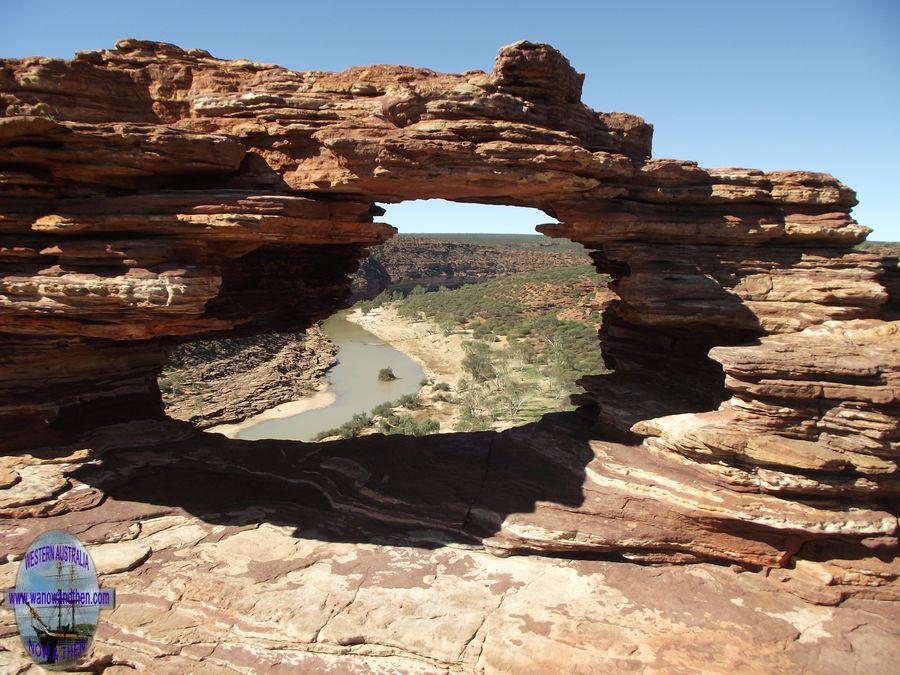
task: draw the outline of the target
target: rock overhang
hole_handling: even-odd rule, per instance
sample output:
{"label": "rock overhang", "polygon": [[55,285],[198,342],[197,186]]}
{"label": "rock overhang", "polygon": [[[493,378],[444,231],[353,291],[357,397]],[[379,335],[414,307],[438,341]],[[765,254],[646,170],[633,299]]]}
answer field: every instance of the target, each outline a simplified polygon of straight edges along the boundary
{"label": "rock overhang", "polygon": [[[607,490],[624,491],[622,458],[643,469],[644,495],[665,504],[665,481],[688,474],[699,497],[680,501],[684,519],[718,523],[710,536],[691,531],[669,547],[672,556],[697,555],[779,564],[806,542],[831,536],[851,546],[896,550],[896,510],[879,505],[897,497],[897,349],[890,350],[897,324],[885,321],[885,267],[881,257],[851,249],[870,232],[850,216],[856,194],[829,175],[815,172],[706,169],[688,161],[651,158],[652,127],[635,115],[595,112],[579,101],[583,78],[556,49],[523,41],[501,49],[491,73],[446,74],[408,66],[367,66],[336,73],[298,72],[148,41],[123,40],[112,50],[80,53],[71,61],[38,58],[0,61],[0,343],[0,419],[13,431],[4,442],[11,448],[65,442],[104,423],[160,419],[163,409],[154,380],[167,344],[199,337],[303,328],[346,304],[350,274],[369,248],[394,234],[390,226],[373,222],[378,203],[430,197],[537,207],[561,221],[538,229],[585,244],[620,298],[605,310],[600,345],[615,374],[586,378],[580,402],[606,425],[647,440],[639,450],[597,446],[590,476]],[[511,522],[495,549],[576,550],[616,547],[608,531],[565,543]],[[722,529],[751,520],[745,539],[775,537],[767,553],[720,538]],[[749,514],[780,509],[795,516],[789,525]],[[619,546],[638,558],[650,544],[623,540]],[[864,508],[846,526],[832,525],[861,500]],[[790,368],[791,362],[813,355],[821,369]],[[729,508],[711,507],[710,495],[724,487]],[[805,506],[809,499],[838,500],[835,508]]]}

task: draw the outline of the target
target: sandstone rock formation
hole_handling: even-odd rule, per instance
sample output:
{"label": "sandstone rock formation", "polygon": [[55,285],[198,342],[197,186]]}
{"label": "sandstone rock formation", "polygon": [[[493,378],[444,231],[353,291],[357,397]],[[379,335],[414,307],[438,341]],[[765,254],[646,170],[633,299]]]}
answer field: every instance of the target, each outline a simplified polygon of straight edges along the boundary
{"label": "sandstone rock formation", "polygon": [[337,347],[316,325],[301,333],[268,334],[229,339],[199,341],[180,345],[171,353],[159,383],[167,415],[188,422],[201,429],[240,421],[286,402],[301,398],[314,391],[323,383],[326,371],[337,363]]}
{"label": "sandstone rock formation", "polygon": [[[104,585],[117,588],[118,608],[102,614],[89,671],[107,673],[211,673],[260,671],[315,673],[484,673],[659,672],[820,673],[881,672],[900,657],[900,604],[865,598],[880,588],[855,585],[852,570],[817,561],[765,573],[736,573],[724,565],[646,566],[608,560],[531,556],[497,557],[483,551],[475,530],[459,531],[473,500],[480,519],[497,503],[527,512],[536,496],[557,504],[557,522],[563,523],[564,507],[580,502],[578,483],[563,470],[530,477],[542,483],[539,494],[521,490],[518,502],[496,499],[491,493],[504,482],[496,480],[476,494],[492,444],[496,465],[511,471],[554,466],[547,438],[566,433],[541,425],[503,434],[444,435],[400,440],[390,463],[376,437],[318,445],[270,441],[240,442],[209,435],[178,445],[97,453],[55,453],[55,463],[69,472],[69,486],[42,502],[42,518],[0,518],[0,552],[23,552],[36,527],[66,528],[87,543]],[[0,671],[19,672],[28,668],[10,612],[0,610]],[[12,586],[17,565],[0,563],[0,586]],[[375,471],[367,498],[353,491],[366,478],[360,467]],[[537,431],[544,462],[521,443]],[[328,491],[335,508],[328,510],[318,490],[305,490],[311,479]],[[42,458],[19,456],[15,460],[23,475]],[[322,451],[330,458],[328,466],[316,465]],[[625,531],[633,508],[617,523]],[[886,566],[874,564],[869,572],[887,574]],[[651,533],[648,525],[640,524],[634,536]]]}
{"label": "sandstone rock formation", "polygon": [[[717,560],[767,568],[839,560],[831,581],[891,598],[897,577],[898,323],[890,318],[883,257],[852,249],[869,231],[851,218],[854,192],[825,173],[702,168],[689,161],[650,158],[651,127],[631,114],[595,112],[580,102],[581,75],[552,47],[522,42],[502,49],[492,71],[453,75],[402,66],[369,66],[338,73],[299,72],[128,39],[112,50],[80,53],[72,62],[39,58],[0,61],[0,390],[0,413],[6,449],[78,444],[96,449],[113,437],[109,424],[138,424],[142,434],[187,434],[185,428],[164,423],[156,379],[167,346],[203,337],[305,328],[345,303],[349,276],[369,247],[390,237],[393,228],[371,222],[376,203],[429,197],[538,207],[561,221],[540,231],[584,243],[620,298],[606,308],[599,342],[613,375],[584,378],[583,412],[598,422],[589,440],[570,439],[565,427],[511,441],[491,441],[475,494],[452,496],[465,515],[457,526],[494,551],[612,554],[646,562]],[[309,464],[266,469],[300,472],[298,483],[319,485],[329,509],[343,505],[371,513],[408,508],[389,499],[392,483],[377,462],[417,455],[375,452],[342,458],[316,452]],[[16,471],[25,497],[6,507],[41,502],[65,489],[66,479],[44,496],[27,496],[42,466],[30,464]],[[421,499],[433,506],[445,473],[437,465]],[[430,522],[413,503],[410,522]],[[401,465],[390,476],[395,482],[413,470]]]}

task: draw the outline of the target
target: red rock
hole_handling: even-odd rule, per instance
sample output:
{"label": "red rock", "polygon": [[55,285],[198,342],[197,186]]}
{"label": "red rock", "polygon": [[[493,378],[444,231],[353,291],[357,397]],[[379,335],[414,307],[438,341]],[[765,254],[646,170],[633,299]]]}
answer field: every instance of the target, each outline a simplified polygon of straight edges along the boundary
{"label": "red rock", "polygon": [[[830,175],[809,172],[703,168],[690,161],[650,158],[652,127],[633,115],[594,112],[579,101],[583,76],[553,47],[523,42],[503,48],[492,71],[454,75],[403,66],[367,66],[339,73],[299,72],[146,41],[124,40],[113,50],[81,53],[72,61],[37,58],[0,61],[0,411],[6,450],[82,443],[96,451],[123,443],[121,429],[141,430],[127,442],[137,444],[191,433],[164,420],[156,379],[170,345],[203,337],[303,329],[347,303],[351,275],[369,247],[391,236],[393,228],[372,222],[376,203],[433,197],[538,207],[562,222],[539,230],[585,244],[618,297],[605,307],[600,344],[612,375],[585,377],[584,412],[600,420],[591,443],[563,425],[526,439],[512,433],[485,455],[483,447],[450,459],[437,450],[428,464],[414,452],[391,454],[306,459],[303,474],[263,452],[266,471],[321,486],[320,504],[448,530],[448,519],[496,552],[608,553],[649,562],[711,559],[760,566],[785,565],[827,540],[831,557],[893,556],[896,550],[898,327],[890,318],[895,267],[883,256],[851,249],[870,231],[850,217],[856,194]],[[16,467],[22,507],[46,513],[96,504],[95,495],[74,494],[54,506],[54,494],[27,495],[29,469]],[[244,446],[224,444],[203,458],[221,462]],[[458,482],[451,487],[434,480],[443,466]],[[386,483],[360,484],[359,466]]]}

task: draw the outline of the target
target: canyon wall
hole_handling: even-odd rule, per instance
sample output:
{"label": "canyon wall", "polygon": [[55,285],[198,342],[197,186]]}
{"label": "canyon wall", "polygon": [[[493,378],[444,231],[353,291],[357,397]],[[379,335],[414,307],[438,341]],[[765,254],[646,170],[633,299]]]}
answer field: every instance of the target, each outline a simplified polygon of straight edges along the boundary
{"label": "canyon wall", "polygon": [[[205,337],[303,329],[347,303],[350,275],[371,246],[393,235],[393,228],[371,221],[379,203],[428,198],[538,207],[561,222],[538,229],[585,244],[619,298],[605,312],[599,342],[613,374],[586,378],[581,411],[597,421],[578,508],[511,514],[487,503],[466,513],[495,551],[620,552],[638,560],[682,562],[708,558],[765,566],[783,565],[792,557],[893,557],[897,544],[898,373],[900,369],[900,323],[888,320],[883,258],[853,249],[869,232],[849,215],[856,195],[833,177],[821,173],[702,168],[690,161],[650,158],[652,128],[635,115],[595,112],[580,101],[582,77],[553,47],[522,42],[501,49],[492,71],[445,74],[403,66],[367,66],[336,73],[298,72],[247,61],[230,61],[164,44],[125,39],[112,50],[79,53],[72,61],[37,58],[0,61],[0,416],[7,450],[70,443],[107,424],[163,418],[156,380],[168,346]],[[502,500],[531,479],[509,454],[484,500]]]}
{"label": "canyon wall", "polygon": [[584,264],[588,261],[582,250],[543,251],[534,245],[497,245],[469,242],[464,234],[457,241],[450,237],[431,238],[426,235],[401,235],[371,249],[369,257],[364,260],[352,281],[353,299],[370,299],[385,290],[398,290],[409,293],[417,285],[429,290],[435,290],[442,286],[456,288],[466,284],[483,282],[500,276],[553,267]]}
{"label": "canyon wall", "polygon": [[312,394],[323,384],[326,372],[337,363],[338,348],[317,325],[299,333],[267,334],[183,343],[171,352],[159,382],[166,414],[173,418],[187,421],[200,429],[239,422],[277,406]]}

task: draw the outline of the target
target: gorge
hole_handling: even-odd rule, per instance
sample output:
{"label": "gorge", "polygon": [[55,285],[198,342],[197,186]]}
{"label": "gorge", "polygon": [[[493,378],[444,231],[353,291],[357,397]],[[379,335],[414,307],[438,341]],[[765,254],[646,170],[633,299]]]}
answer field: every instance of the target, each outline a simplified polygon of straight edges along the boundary
{"label": "gorge", "polygon": [[[233,433],[225,433],[233,438],[252,439],[288,439],[308,441],[316,440],[318,434],[339,426],[352,418],[354,414],[365,413],[380,404],[417,393],[424,375],[421,368],[406,355],[338,314],[321,323],[322,330],[338,348],[338,363],[328,372],[325,392],[332,395],[333,402],[321,408],[306,410],[297,414],[271,419],[264,415],[247,419]],[[394,375],[394,380],[382,382],[378,380],[379,369],[387,366]],[[215,427],[210,431],[221,431]]]}
{"label": "gorge", "polygon": [[[855,249],[869,231],[851,217],[854,191],[825,173],[703,168],[690,161],[651,158],[652,126],[631,114],[594,112],[580,101],[582,76],[549,45],[521,42],[502,48],[491,72],[442,73],[405,66],[366,66],[338,73],[298,72],[154,42],[123,40],[114,49],[79,53],[70,61],[39,58],[0,61],[0,450],[0,540],[3,552],[20,550],[40,528],[65,527],[96,546],[130,546],[132,577],[117,580],[152,619],[136,640],[135,616],[116,610],[95,669],[115,667],[122,660],[177,669],[201,662],[237,669],[264,658],[324,669],[336,655],[353,655],[369,669],[380,657],[414,670],[522,670],[596,662],[590,645],[606,645],[609,664],[675,668],[713,653],[711,643],[732,640],[719,665],[834,666],[838,671],[854,651],[849,625],[857,625],[874,662],[897,652],[900,330],[896,259]],[[612,373],[583,377],[578,413],[558,413],[521,429],[417,438],[376,436],[324,444],[228,440],[165,417],[157,379],[170,349],[183,342],[305,329],[349,304],[352,275],[371,247],[392,237],[394,228],[372,221],[380,203],[432,198],[537,207],[559,222],[539,231],[583,244],[617,296],[604,310],[598,345]],[[275,599],[250,604],[215,595],[216,584],[240,586],[248,577],[274,596],[292,592],[301,606],[315,577],[325,589],[315,609],[278,613]],[[710,608],[711,622],[697,627],[656,589],[676,588]],[[522,653],[506,653],[498,612],[522,615]],[[222,622],[245,637],[229,643],[192,623],[191,612]],[[178,590],[164,604],[183,601],[178,619],[166,619],[148,589],[162,584]],[[407,597],[406,629],[378,611],[393,595]],[[566,602],[539,587],[540,575],[571,581]],[[436,634],[426,608],[435,601],[446,608]],[[658,637],[645,609],[669,626],[670,638]],[[266,641],[274,622],[283,643]],[[636,614],[621,622],[614,604]]]}
{"label": "gorge", "polygon": [[[359,333],[336,314],[323,323],[299,333],[268,334],[184,343],[171,351],[159,382],[167,415],[205,429],[213,428],[230,436],[252,423],[247,418],[258,416],[259,420],[285,419],[285,415],[301,414],[308,421],[325,412],[331,424],[313,423],[317,432],[339,426],[356,414],[414,392],[424,373],[413,376],[403,352],[419,346],[417,342],[397,345],[399,352],[388,344],[379,348],[379,336]],[[580,245],[559,243],[539,235],[411,235],[399,235],[374,248],[351,279],[353,305],[365,313],[375,306],[413,291],[451,289],[520,273],[584,264],[591,260]],[[525,273],[520,282],[529,285],[545,303],[559,302],[568,315],[578,316],[595,305],[590,298],[541,286],[540,280]],[[407,372],[413,383],[381,387],[376,378],[379,364]],[[436,384],[447,367],[459,373],[462,359],[443,354],[433,370]],[[307,440],[313,436],[292,425],[296,433],[279,437]],[[420,341],[440,342],[439,327],[434,336],[422,335]],[[287,422],[272,422],[267,428],[283,427]],[[556,406],[548,406],[545,413],[560,409]],[[595,284],[598,293],[606,288]],[[586,367],[581,374],[595,371]]]}

